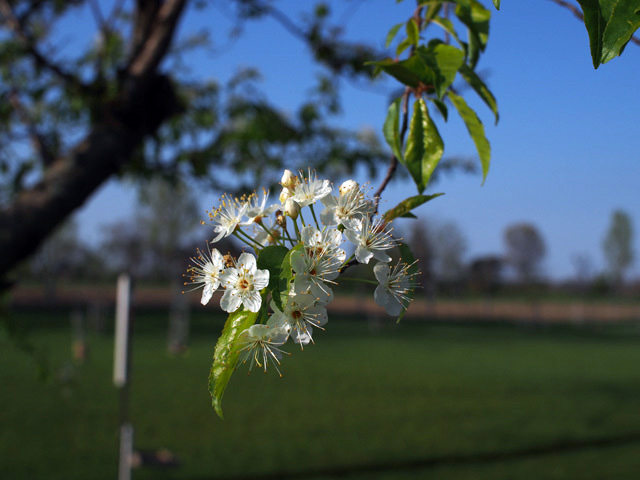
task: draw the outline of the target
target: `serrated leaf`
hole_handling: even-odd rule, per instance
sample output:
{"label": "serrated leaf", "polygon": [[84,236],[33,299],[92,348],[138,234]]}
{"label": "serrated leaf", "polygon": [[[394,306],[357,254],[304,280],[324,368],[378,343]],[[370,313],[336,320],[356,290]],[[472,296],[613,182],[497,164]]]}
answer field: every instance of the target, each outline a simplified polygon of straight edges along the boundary
{"label": "serrated leaf", "polygon": [[417,46],[419,42],[419,28],[414,18],[410,18],[406,24],[406,29],[407,37],[412,45]]}
{"label": "serrated leaf", "polygon": [[[383,214],[384,222],[389,222],[400,217],[407,217],[413,209],[437,197],[444,195],[444,192],[431,195],[418,195],[407,198],[394,207]],[[415,215],[412,215],[408,218],[415,218]]]}
{"label": "serrated leaf", "polygon": [[425,189],[433,172],[441,159],[444,151],[444,144],[436,127],[429,115],[426,103],[423,99],[417,99],[414,104],[412,116],[409,129],[404,157],[404,163],[409,171],[420,193]]}
{"label": "serrated leaf", "polygon": [[210,371],[208,384],[210,393],[212,398],[212,404],[216,412],[221,419],[223,418],[222,407],[222,398],[225,390],[236,365],[240,351],[236,341],[239,335],[255,323],[258,316],[258,312],[253,313],[243,309],[230,314],[216,345],[214,353],[212,366]]}
{"label": "serrated leaf", "polygon": [[400,42],[396,48],[396,56],[400,56],[404,51],[412,45],[412,44],[409,38],[405,38]]}
{"label": "serrated leaf", "polygon": [[403,26],[402,22],[393,26],[389,31],[386,38],[385,43],[385,48],[388,48],[397,34],[398,30]]}
{"label": "serrated leaf", "polygon": [[383,126],[383,134],[386,141],[390,147],[394,156],[400,161],[402,162],[401,141],[399,131],[399,120],[401,105],[401,98],[399,98],[389,105],[388,113]]}
{"label": "serrated leaf", "polygon": [[454,26],[453,22],[447,18],[438,16],[431,21],[435,24],[439,26],[453,37],[463,48],[466,53],[467,44],[461,40]]}
{"label": "serrated leaf", "polygon": [[429,100],[434,103],[438,110],[444,118],[445,122],[448,120],[448,108],[446,104],[441,100],[432,97],[428,97],[428,101]]}
{"label": "serrated leaf", "polygon": [[640,17],[637,0],[578,0],[584,14],[584,21],[589,36],[591,53],[594,67],[598,68],[600,64],[606,63],[620,54],[633,34],[640,26]]}
{"label": "serrated leaf", "polygon": [[464,52],[456,47],[442,43],[431,43],[428,48],[422,47],[418,48],[416,52],[424,63],[426,67],[425,71],[428,75],[421,77],[422,83],[434,85],[437,96],[441,99],[449,86],[452,84],[459,69],[464,63]]}
{"label": "serrated leaf", "polygon": [[257,268],[268,270],[270,275],[269,279],[268,290],[272,290],[278,288],[280,275],[281,266],[284,258],[290,250],[284,246],[276,245],[274,246],[267,246],[260,251],[257,261]]}
{"label": "serrated leaf", "polygon": [[392,76],[405,85],[416,88],[420,82],[420,76],[415,72],[425,68],[415,56],[406,60],[398,62],[392,59],[386,59],[379,61],[367,62],[367,64],[375,65],[382,69],[386,73]]}
{"label": "serrated leaf", "polygon": [[470,67],[465,64],[459,70],[461,75],[493,112],[495,117],[495,123],[497,124],[499,120],[499,116],[496,99],[486,85],[474,71]]}
{"label": "serrated leaf", "polygon": [[489,28],[489,23],[491,12],[481,4],[475,0],[470,0],[467,2],[457,2],[455,13],[458,18],[468,29],[468,63],[473,69],[476,65],[481,51],[484,51],[488,40]]}
{"label": "serrated leaf", "polygon": [[447,94],[463,120],[478,152],[482,167],[483,175],[483,184],[489,171],[491,151],[489,143],[485,135],[484,128],[480,120],[474,110],[469,107],[463,98],[450,91]]}

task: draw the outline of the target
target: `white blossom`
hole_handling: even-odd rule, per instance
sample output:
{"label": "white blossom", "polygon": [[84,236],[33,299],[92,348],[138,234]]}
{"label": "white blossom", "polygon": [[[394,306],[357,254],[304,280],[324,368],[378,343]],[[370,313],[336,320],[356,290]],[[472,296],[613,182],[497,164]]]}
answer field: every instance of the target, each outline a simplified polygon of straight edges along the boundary
{"label": "white blossom", "polygon": [[379,263],[374,266],[374,274],[379,283],[375,290],[374,295],[375,302],[384,308],[389,315],[396,316],[400,314],[405,309],[412,300],[411,295],[417,284],[412,280],[418,273],[411,273],[407,270],[414,264],[408,265],[404,263],[399,263],[392,267],[387,263]]}
{"label": "white blossom", "polygon": [[316,173],[309,168],[307,177],[302,176],[301,181],[295,186],[294,191],[293,199],[302,207],[310,205],[322,199],[331,193],[331,186],[329,180],[318,180]]}
{"label": "white blossom", "polygon": [[220,285],[220,275],[224,268],[224,259],[220,252],[215,248],[204,253],[198,249],[198,256],[190,259],[196,265],[188,267],[187,272],[190,282],[185,282],[185,285],[190,284],[196,285],[195,289],[203,287],[203,291],[201,299],[201,304],[206,305]]}
{"label": "white blossom", "polygon": [[249,225],[255,222],[258,223],[265,217],[276,211],[280,206],[276,203],[266,208],[266,204],[270,193],[264,188],[260,197],[255,193],[250,196],[247,203],[246,217],[247,215],[248,219],[240,223],[242,225]]}
{"label": "white blossom", "polygon": [[244,364],[250,359],[249,373],[255,364],[266,372],[270,361],[282,377],[282,375],[278,367],[283,352],[279,347],[287,341],[289,334],[284,328],[261,324],[256,324],[243,331],[238,337],[237,341],[237,345],[241,352],[245,352],[241,360]]}
{"label": "white blossom", "polygon": [[235,267],[228,267],[221,275],[221,283],[226,289],[221,300],[221,308],[228,313],[238,310],[241,304],[248,310],[252,312],[257,312],[260,308],[262,299],[260,291],[268,285],[269,279],[269,271],[257,269],[256,260],[252,254],[246,253],[242,253],[235,263]]}
{"label": "white blossom", "polygon": [[326,302],[327,297],[331,298],[333,293],[327,283],[332,283],[338,277],[340,269],[346,257],[345,251],[338,246],[342,243],[342,233],[335,229],[320,231],[308,224],[301,232],[301,237],[303,249],[294,251],[291,255],[291,264],[295,273],[294,284],[296,293],[310,293],[322,302]]}
{"label": "white blossom", "polygon": [[223,195],[220,201],[220,207],[209,214],[210,219],[218,224],[213,227],[217,235],[210,243],[214,243],[232,234],[241,222],[249,206],[247,202],[243,201]]}
{"label": "white blossom", "polygon": [[320,215],[322,223],[326,226],[333,226],[342,225],[347,229],[359,229],[363,218],[373,212],[372,202],[366,200],[361,189],[352,187],[339,196],[329,195],[321,200],[325,208]]}
{"label": "white blossom", "polygon": [[372,257],[381,262],[387,262],[391,261],[391,257],[385,252],[397,245],[389,230],[385,230],[385,224],[381,216],[372,221],[369,216],[365,216],[362,221],[358,229],[350,230],[345,230],[345,235],[349,241],[356,245],[355,256],[358,262],[368,264]]}
{"label": "white blossom", "polygon": [[289,333],[294,342],[302,346],[312,342],[312,327],[322,328],[327,323],[328,319],[327,312],[325,307],[316,303],[316,299],[312,295],[306,294],[299,294],[297,295],[289,296],[285,305],[282,311],[278,309],[274,302],[270,303],[274,313],[269,320],[269,323],[286,329]]}

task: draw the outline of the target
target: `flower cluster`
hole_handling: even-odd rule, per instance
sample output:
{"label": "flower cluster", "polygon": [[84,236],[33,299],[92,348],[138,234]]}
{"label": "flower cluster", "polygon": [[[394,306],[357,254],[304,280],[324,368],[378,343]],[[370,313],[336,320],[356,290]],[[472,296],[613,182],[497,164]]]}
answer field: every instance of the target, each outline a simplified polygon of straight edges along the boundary
{"label": "flower cluster", "polygon": [[[281,180],[282,190],[277,203],[269,205],[268,191],[240,198],[222,197],[219,207],[208,214],[215,230],[212,244],[232,234],[254,250],[258,257],[246,252],[235,259],[228,255],[224,256],[214,247],[205,252],[199,251],[188,270],[189,284],[203,289],[201,302],[207,305],[216,290],[222,287],[221,309],[232,314],[242,307],[249,312],[259,312],[256,323],[240,333],[235,340],[235,346],[240,352],[239,359],[266,370],[269,363],[277,369],[283,352],[280,347],[290,339],[302,348],[313,341],[314,328],[323,329],[328,320],[327,306],[333,299],[333,292],[340,274],[349,266],[358,263],[369,264],[373,259],[377,262],[373,269],[378,284],[373,299],[391,315],[400,315],[411,300],[411,292],[416,287],[412,266],[400,262],[392,267],[390,251],[399,244],[384,218],[376,215],[374,203],[366,196],[364,189],[353,180],[345,181],[335,192],[328,179],[319,179],[313,170],[296,174],[286,169]],[[271,296],[269,316],[266,303]],[[345,250],[345,240],[353,245]],[[257,268],[261,263],[268,268]],[[349,258],[346,250],[353,251]]]}

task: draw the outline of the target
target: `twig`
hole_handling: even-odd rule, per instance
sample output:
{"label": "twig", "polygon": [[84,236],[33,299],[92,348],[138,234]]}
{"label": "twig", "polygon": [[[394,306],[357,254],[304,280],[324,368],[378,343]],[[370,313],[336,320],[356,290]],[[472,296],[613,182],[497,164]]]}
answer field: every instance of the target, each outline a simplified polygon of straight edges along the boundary
{"label": "twig", "polygon": [[80,91],[85,91],[89,89],[80,79],[45,57],[37,48],[34,39],[25,32],[24,25],[16,17],[11,6],[7,0],[0,0],[0,12],[9,28],[14,32],[34,61],[37,65],[50,71],[62,80],[71,85]]}
{"label": "twig", "polygon": [[[397,168],[398,159],[392,154],[386,176],[385,177],[374,195],[374,202],[375,208],[374,212],[377,213],[381,195],[392,178]],[[402,123],[400,133],[400,142],[402,147],[403,142],[408,126],[408,102],[411,91],[410,87],[406,87],[403,95],[402,116]]]}
{"label": "twig", "polygon": [[54,155],[48,147],[44,138],[38,131],[28,113],[19,98],[18,93],[13,89],[9,94],[9,102],[20,118],[21,121],[26,125],[29,136],[35,148],[42,158],[42,162],[45,167],[50,165],[56,157]]}

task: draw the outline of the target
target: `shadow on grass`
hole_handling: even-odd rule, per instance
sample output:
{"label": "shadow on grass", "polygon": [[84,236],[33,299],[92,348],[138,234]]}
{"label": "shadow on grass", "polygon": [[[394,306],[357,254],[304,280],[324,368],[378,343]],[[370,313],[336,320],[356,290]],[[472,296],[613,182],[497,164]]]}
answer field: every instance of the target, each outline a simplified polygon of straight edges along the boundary
{"label": "shadow on grass", "polygon": [[294,472],[279,471],[265,474],[229,476],[201,477],[196,480],[252,480],[305,479],[317,477],[333,477],[337,478],[368,474],[378,474],[398,472],[407,472],[438,467],[451,467],[476,464],[489,464],[513,460],[523,460],[550,455],[577,452],[590,449],[620,447],[640,442],[640,432],[630,432],[625,434],[613,436],[580,440],[571,440],[514,450],[480,453],[444,455],[435,457],[427,457],[404,461],[354,465],[305,470]]}

